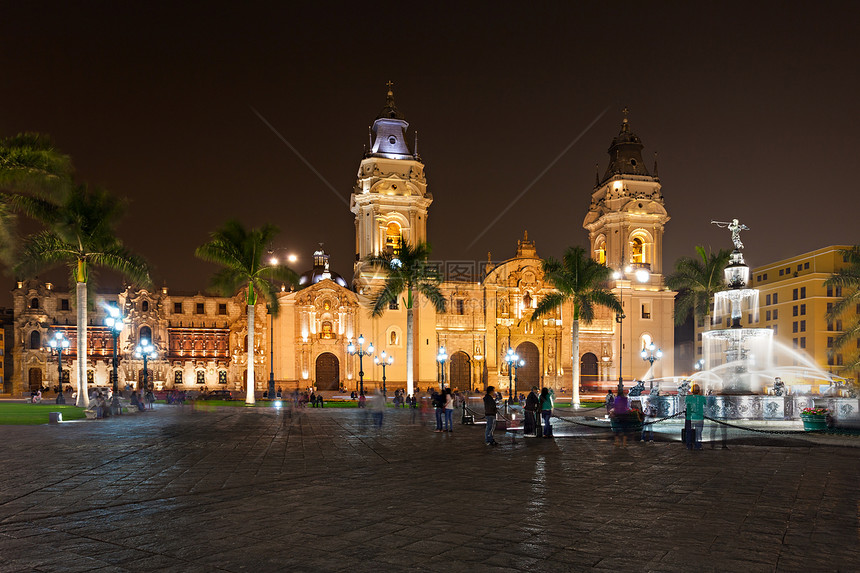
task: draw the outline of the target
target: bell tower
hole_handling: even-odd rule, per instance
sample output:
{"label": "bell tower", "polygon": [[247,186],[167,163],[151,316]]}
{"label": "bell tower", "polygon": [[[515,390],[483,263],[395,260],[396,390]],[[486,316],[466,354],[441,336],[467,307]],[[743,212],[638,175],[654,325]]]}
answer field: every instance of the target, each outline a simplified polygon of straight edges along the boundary
{"label": "bell tower", "polygon": [[662,275],[662,240],[665,223],[670,219],[665,207],[655,158],[653,174],[646,167],[641,154],[643,147],[641,140],[631,129],[625,108],[620,132],[614,137],[608,150],[610,162],[602,177],[597,173],[590,207],[583,224],[588,231],[592,257],[614,269],[631,267],[648,269],[652,275]]}
{"label": "bell tower", "polygon": [[366,256],[380,254],[387,250],[396,253],[404,243],[414,244],[427,241],[426,224],[428,207],[432,202],[432,195],[428,192],[424,166],[417,151],[417,132],[414,139],[414,148],[410,149],[407,139],[408,122],[395,105],[392,82],[388,82],[388,88],[385,105],[370,128],[369,146],[360,164],[350,203],[351,212],[355,215],[356,245],[353,286],[361,295],[368,286],[375,286],[374,272],[362,264]]}

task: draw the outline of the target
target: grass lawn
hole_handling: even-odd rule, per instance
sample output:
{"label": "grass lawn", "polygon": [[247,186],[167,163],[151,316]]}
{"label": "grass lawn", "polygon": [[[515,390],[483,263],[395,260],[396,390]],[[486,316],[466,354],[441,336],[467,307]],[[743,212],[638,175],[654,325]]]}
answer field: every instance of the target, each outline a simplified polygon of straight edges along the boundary
{"label": "grass lawn", "polygon": [[85,418],[84,409],[71,405],[16,403],[0,403],[0,425],[32,425],[47,424],[49,420],[49,412],[61,412],[63,420],[73,420]]}

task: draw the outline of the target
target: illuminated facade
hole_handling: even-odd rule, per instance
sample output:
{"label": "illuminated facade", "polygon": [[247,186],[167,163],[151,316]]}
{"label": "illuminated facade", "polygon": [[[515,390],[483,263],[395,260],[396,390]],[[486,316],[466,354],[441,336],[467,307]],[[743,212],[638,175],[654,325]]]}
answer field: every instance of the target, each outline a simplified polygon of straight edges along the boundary
{"label": "illuminated facade", "polygon": [[[421,391],[438,384],[440,369],[436,354],[443,345],[449,357],[444,365],[446,382],[457,389],[483,389],[488,383],[506,391],[510,374],[503,356],[512,347],[526,363],[517,370],[517,391],[543,385],[570,391],[573,359],[579,361],[583,386],[616,379],[622,357],[625,381],[644,376],[649,366],[638,356],[642,346],[653,340],[665,354],[655,366],[656,376],[671,376],[673,359],[673,293],[664,287],[662,272],[663,227],[668,220],[658,177],[647,170],[641,158],[642,144],[625,119],[609,150],[610,163],[603,178],[598,177],[585,222],[594,258],[625,274],[610,285],[623,300],[626,316],[621,325],[609,310],[599,307],[593,324],[580,326],[580,356],[571,356],[572,307],[569,303],[536,322],[529,320],[540,299],[553,290],[544,280],[536,245],[524,234],[511,258],[457,269],[442,262],[447,312],[440,314],[419,295],[414,306],[414,381]],[[417,137],[410,146],[407,136],[408,123],[397,108],[390,88],[383,109],[373,124],[368,149],[360,163],[349,207],[355,218],[355,260],[352,286],[332,270],[328,255],[322,249],[314,253],[314,268],[301,276],[297,291],[283,289],[279,296],[281,313],[272,320],[262,302],[255,310],[255,348],[251,349],[257,390],[266,390],[272,356],[276,385],[285,389],[313,386],[321,390],[358,389],[359,360],[346,349],[360,335],[395,359],[386,371],[389,388],[406,386],[406,310],[402,304],[387,309],[381,317],[370,318],[369,304],[383,280],[361,264],[365,256],[397,251],[404,243],[428,241],[427,220],[433,197],[428,191],[424,165],[417,151]],[[107,385],[111,338],[101,336],[102,302],[120,305],[127,320],[120,338],[120,384],[142,378],[142,362],[133,359],[133,349],[140,339],[150,334],[161,358],[150,361],[152,379],[159,388],[241,390],[245,385],[247,319],[242,294],[229,298],[171,293],[165,288],[155,292],[130,289],[116,296],[101,296],[89,326],[90,368],[93,384]],[[17,390],[21,391],[44,381],[54,384],[43,343],[51,329],[63,329],[74,345],[74,311],[68,307],[75,298],[30,281],[15,289]],[[365,389],[381,385],[382,368],[364,359]],[[75,355],[70,352],[68,367],[73,385]]]}

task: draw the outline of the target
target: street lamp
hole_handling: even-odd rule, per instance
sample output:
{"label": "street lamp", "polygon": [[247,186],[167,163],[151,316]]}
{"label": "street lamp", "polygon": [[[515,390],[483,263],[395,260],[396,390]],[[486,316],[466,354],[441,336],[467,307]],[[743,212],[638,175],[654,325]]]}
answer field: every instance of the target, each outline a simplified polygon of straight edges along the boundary
{"label": "street lamp", "polygon": [[62,352],[69,348],[70,342],[61,331],[56,331],[54,338],[49,339],[49,346],[51,347],[51,351],[56,353],[58,357],[58,371],[59,393],[56,399],[56,404],[66,404],[63,392],[62,367]]}
{"label": "street lamp", "polygon": [[[650,342],[641,352],[640,354],[645,361],[649,362],[650,369],[653,369],[653,365],[655,361],[659,360],[663,354],[661,349],[657,348],[653,342]],[[652,371],[652,380],[654,377]]]}
{"label": "street lamp", "polygon": [[[275,383],[273,367],[273,352],[274,348],[273,337],[273,323],[274,315],[271,308],[271,305],[267,304],[267,309],[270,319],[270,375],[268,387],[268,396],[269,400],[275,400]],[[272,258],[275,262],[272,264],[276,264],[276,260],[274,256]]]}
{"label": "street lamp", "polygon": [[363,367],[363,357],[372,354],[374,350],[373,344],[369,343],[367,350],[363,350],[364,339],[362,334],[360,334],[357,340],[358,344],[357,348],[351,341],[347,349],[350,355],[358,355],[360,364],[359,376],[360,380],[360,395],[364,394],[363,385],[363,378],[364,374]]}
{"label": "street lamp", "polygon": [[148,339],[142,339],[135,349],[135,358],[143,358],[144,374],[142,392],[146,392],[148,388],[148,368],[147,370],[148,359],[156,359],[158,356],[155,348]]}
{"label": "street lamp", "polygon": [[525,365],[525,361],[518,356],[513,350],[512,348],[508,348],[506,353],[505,360],[508,364],[509,368],[509,404],[513,404],[513,396],[515,395],[516,373],[517,368]]}
{"label": "street lamp", "polygon": [[[635,276],[638,282],[643,283],[647,282],[650,277],[650,270],[645,266],[639,266],[634,269],[634,266],[628,265],[622,270],[617,270],[612,274],[621,293],[622,304],[623,306],[623,295],[624,285],[620,282],[623,280],[629,280],[626,275],[631,274]],[[623,372],[622,368],[623,364],[623,321],[626,316],[623,312],[616,313],[616,321],[619,325],[619,351],[618,355],[619,359],[618,382],[618,395],[623,395]]]}
{"label": "street lamp", "polygon": [[112,371],[113,383],[113,397],[111,405],[112,413],[117,414],[121,414],[121,406],[118,397],[118,358],[117,351],[119,335],[123,327],[123,320],[121,315],[119,309],[111,305],[107,306],[109,316],[105,318],[104,322],[110,331],[113,337],[113,367]]}
{"label": "street lamp", "polygon": [[386,378],[386,366],[393,364],[393,357],[385,353],[387,352],[383,350],[381,353],[381,357],[374,357],[374,363],[378,365],[382,364],[382,373],[383,391],[383,395],[387,397]]}
{"label": "street lamp", "polygon": [[448,354],[447,354],[444,346],[440,347],[440,348],[436,358],[440,364],[441,368],[441,389],[444,390],[445,386],[445,363],[448,358]]}

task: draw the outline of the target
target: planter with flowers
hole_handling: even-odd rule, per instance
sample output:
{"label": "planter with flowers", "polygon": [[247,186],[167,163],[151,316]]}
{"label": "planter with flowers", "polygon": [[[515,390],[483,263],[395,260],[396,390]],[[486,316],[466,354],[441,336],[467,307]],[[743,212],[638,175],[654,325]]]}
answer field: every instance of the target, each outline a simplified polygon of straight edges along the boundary
{"label": "planter with flowers", "polygon": [[801,419],[803,422],[804,430],[809,431],[827,430],[826,417],[829,412],[828,408],[820,407],[813,407],[811,408],[804,408],[801,412]]}

